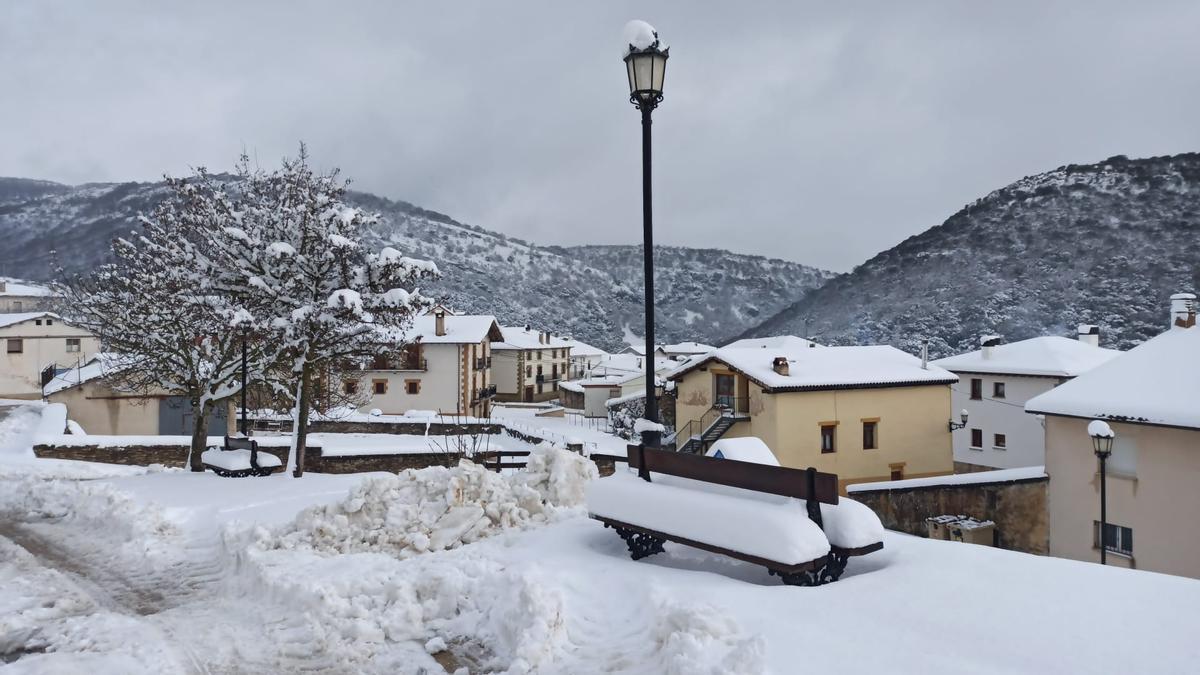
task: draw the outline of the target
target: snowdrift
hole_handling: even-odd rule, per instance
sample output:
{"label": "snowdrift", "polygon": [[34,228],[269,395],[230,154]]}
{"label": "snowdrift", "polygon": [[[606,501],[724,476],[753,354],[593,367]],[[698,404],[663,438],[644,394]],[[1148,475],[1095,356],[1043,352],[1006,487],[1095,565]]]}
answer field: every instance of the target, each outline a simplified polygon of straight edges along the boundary
{"label": "snowdrift", "polygon": [[262,538],[263,548],[308,549],[323,553],[378,552],[406,558],[428,552],[450,549],[485,538],[505,529],[522,528],[552,519],[560,509],[570,510],[583,504],[586,484],[598,476],[595,464],[582,456],[561,449],[539,448],[530,453],[527,470],[510,475],[497,474],[465,459],[453,468],[437,467],[403,471],[399,475],[367,479],[340,503],[302,511],[291,525]]}

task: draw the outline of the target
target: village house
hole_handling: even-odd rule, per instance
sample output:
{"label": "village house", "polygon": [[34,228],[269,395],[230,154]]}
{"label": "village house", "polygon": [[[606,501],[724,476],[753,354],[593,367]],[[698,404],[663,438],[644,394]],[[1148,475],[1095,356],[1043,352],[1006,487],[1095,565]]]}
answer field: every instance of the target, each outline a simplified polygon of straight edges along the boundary
{"label": "village house", "polygon": [[606,351],[572,338],[562,338],[570,349],[569,356],[568,379],[578,379],[583,377],[605,357],[610,356]]}
{"label": "village house", "polygon": [[[46,402],[66,404],[68,418],[89,435],[188,435],[192,434],[193,414],[188,397],[161,390],[150,392],[129,392],[120,387],[113,377],[123,365],[120,357],[100,352],[78,367],[62,370],[45,385]],[[236,431],[233,399],[214,408],[209,418],[209,435],[222,435]]]}
{"label": "village house", "polygon": [[488,418],[491,411],[491,401],[496,392],[493,376],[492,349],[502,335],[495,318],[489,315],[457,315],[442,307],[436,307],[428,314],[416,317],[405,338],[407,344],[400,355],[377,355],[367,364],[359,377],[345,379],[342,384],[344,393],[351,396],[365,394],[370,398],[360,409],[363,413],[378,410],[384,414],[403,414],[413,409]]}
{"label": "village house", "polygon": [[1056,336],[1043,336],[1006,344],[997,336],[984,336],[979,350],[937,360],[932,363],[960,376],[960,383],[952,388],[952,410],[968,412],[967,425],[952,432],[956,472],[1036,466],[1045,464],[1045,436],[1041,420],[1025,413],[1024,408],[1027,401],[1119,355],[1118,351],[1099,347],[1099,327],[1091,325],[1080,325],[1077,340]]}
{"label": "village house", "polygon": [[571,345],[568,341],[547,331],[539,331],[526,327],[502,327],[503,340],[494,344],[494,370],[498,401],[538,402],[556,399],[559,395],[558,385],[569,373]]}
{"label": "village house", "polygon": [[10,278],[0,278],[0,313],[21,313],[51,310],[51,305],[56,296],[48,287]]}
{"label": "village house", "polygon": [[950,474],[953,468],[952,451],[947,424],[950,411],[950,386],[959,380],[954,374],[889,346],[831,347],[812,348],[794,340],[778,339],[779,347],[726,347],[686,362],[668,376],[676,385],[676,447],[698,444],[705,446],[720,437],[757,437],[763,440],[784,466],[815,469],[838,474],[842,488],[852,483]]}
{"label": "village house", "polygon": [[90,359],[100,349],[99,340],[92,333],[63,322],[56,314],[42,311],[0,314],[0,341],[4,346],[3,361],[0,361],[0,398],[42,398],[42,386],[57,370],[82,364]]}
{"label": "village house", "polygon": [[[1052,390],[1028,401],[1026,412],[1045,416],[1046,472],[1050,478],[1049,508],[1050,555],[1086,561],[1099,561],[1101,538],[1108,552],[1107,564],[1200,578],[1200,526],[1194,516],[1200,512],[1200,357],[1200,328],[1196,327],[1195,295],[1174,295],[1170,330]],[[1107,528],[1101,535],[1099,463],[1087,428],[1091,420],[1105,420],[1116,434],[1106,466]]]}

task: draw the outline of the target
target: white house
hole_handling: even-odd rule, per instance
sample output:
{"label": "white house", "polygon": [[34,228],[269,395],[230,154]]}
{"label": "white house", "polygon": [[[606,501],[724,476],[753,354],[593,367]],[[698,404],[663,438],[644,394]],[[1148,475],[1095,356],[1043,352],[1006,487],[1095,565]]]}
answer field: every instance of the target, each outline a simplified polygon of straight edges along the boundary
{"label": "white house", "polygon": [[790,351],[803,348],[813,348],[822,346],[817,343],[807,339],[789,335],[755,338],[747,338],[734,341],[726,345],[725,348],[731,348],[742,349],[747,348],[780,349]]}
{"label": "white house", "polygon": [[678,360],[709,353],[717,348],[713,346],[693,341],[672,344],[660,345],[659,347],[666,356]]}
{"label": "white house", "polygon": [[447,414],[459,414],[481,417],[488,417],[495,390],[492,375],[492,345],[503,337],[495,318],[489,315],[456,315],[439,306],[429,314],[416,317],[405,338],[407,345],[399,357],[377,356],[358,377],[345,380],[342,385],[346,394],[370,393],[369,401],[360,408],[364,411],[378,410],[385,414],[403,414],[411,410],[432,410]]}
{"label": "white house", "polygon": [[[1170,330],[1026,403],[1026,411],[1046,417],[1046,472],[1050,478],[1048,497],[1050,555],[1097,562],[1102,544],[1108,550],[1106,564],[1200,578],[1200,501],[1200,327],[1196,326],[1195,295],[1179,294],[1171,298],[1175,310]],[[1115,435],[1105,467],[1107,511],[1104,532],[1100,533],[1100,468],[1089,433],[1092,420],[1104,420]]]}
{"label": "white house", "polygon": [[497,400],[506,401],[538,402],[558,398],[558,383],[567,377],[570,364],[571,343],[546,331],[539,331],[526,327],[502,327],[503,340],[493,344],[493,369],[497,391]]}
{"label": "white house", "polygon": [[952,408],[955,422],[959,424],[958,413],[964,410],[969,414],[966,426],[953,432],[954,459],[957,471],[1034,466],[1045,464],[1045,435],[1041,420],[1024,412],[1027,401],[1118,356],[1121,352],[1099,347],[1099,332],[1096,326],[1080,325],[1078,340],[1057,336],[1044,336],[1002,345],[999,336],[984,336],[979,350],[937,360],[933,364],[959,375],[961,381],[952,388]]}
{"label": "white house", "polygon": [[55,314],[43,311],[35,312],[0,314],[0,342],[5,346],[0,364],[0,398],[42,398],[42,373],[55,371],[87,362],[100,349],[99,340],[90,332],[65,323]]}
{"label": "white house", "polygon": [[48,287],[11,278],[0,277],[0,313],[20,313],[51,309],[50,304],[56,296]]}
{"label": "white house", "polygon": [[562,338],[569,348],[569,368],[568,377],[572,379],[582,378],[603,358],[609,355],[608,352],[573,338]]}

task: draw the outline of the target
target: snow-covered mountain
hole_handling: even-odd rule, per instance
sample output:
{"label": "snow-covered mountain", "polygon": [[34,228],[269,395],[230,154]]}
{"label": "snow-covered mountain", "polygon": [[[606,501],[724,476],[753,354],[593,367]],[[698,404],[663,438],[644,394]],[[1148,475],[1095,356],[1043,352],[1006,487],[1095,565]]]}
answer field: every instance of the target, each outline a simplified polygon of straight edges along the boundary
{"label": "snow-covered mountain", "polygon": [[915,352],[922,337],[931,338],[931,351],[936,357],[977,348],[979,335],[997,333],[1012,341],[1049,333],[1073,337],[1080,322],[1100,325],[1102,345],[1126,349],[1166,328],[1169,294],[1200,287],[1200,154],[1132,160],[1119,156],[1092,165],[1070,165],[1016,181],[967,206],[941,224],[873,257],[851,272],[837,277],[744,334],[808,333],[824,343],[888,343]]}
{"label": "snow-covered mountain", "polygon": [[[542,247],[464,223],[407,203],[354,192],[349,200],[385,216],[375,235],[408,254],[435,260],[445,277],[424,290],[461,310],[494,314],[504,323],[556,330],[598,346],[619,349],[627,326],[638,335],[643,321],[641,246]],[[90,184],[77,186],[17,178],[0,178],[0,274],[40,280],[52,277],[54,256],[69,270],[88,269],[104,260],[111,238],[135,228],[135,214],[148,211],[167,194],[161,183]],[[833,275],[827,272],[791,262],[710,249],[656,247],[657,338],[671,342],[691,340],[717,344],[785,307]]]}

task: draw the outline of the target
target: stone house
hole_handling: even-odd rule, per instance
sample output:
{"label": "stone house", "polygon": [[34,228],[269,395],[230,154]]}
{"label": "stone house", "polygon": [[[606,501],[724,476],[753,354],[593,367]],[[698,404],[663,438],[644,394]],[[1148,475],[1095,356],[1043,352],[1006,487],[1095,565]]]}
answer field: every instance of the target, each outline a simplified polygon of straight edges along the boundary
{"label": "stone house", "polygon": [[950,386],[959,380],[956,375],[889,346],[835,347],[810,348],[794,341],[776,341],[777,347],[726,347],[686,362],[667,377],[675,382],[677,445],[693,442],[710,442],[719,437],[755,436],[765,441],[785,467],[812,468],[838,474],[843,488],[852,483],[942,475],[953,470],[952,450],[947,422],[950,412]]}
{"label": "stone house", "polygon": [[546,331],[536,331],[526,327],[502,327],[503,340],[493,344],[493,366],[497,390],[496,399],[502,401],[537,402],[552,400],[559,397],[558,384],[569,376],[571,343]]}
{"label": "stone house", "polygon": [[10,278],[0,278],[0,313],[21,313],[41,311],[47,311],[52,309],[51,305],[56,295],[47,287]]}

